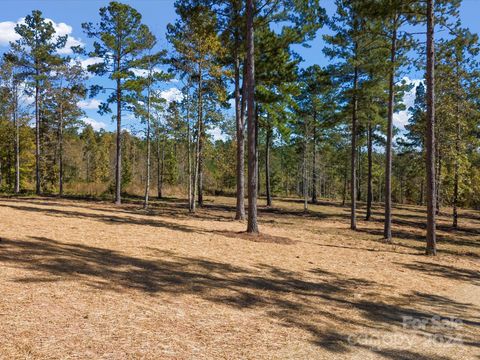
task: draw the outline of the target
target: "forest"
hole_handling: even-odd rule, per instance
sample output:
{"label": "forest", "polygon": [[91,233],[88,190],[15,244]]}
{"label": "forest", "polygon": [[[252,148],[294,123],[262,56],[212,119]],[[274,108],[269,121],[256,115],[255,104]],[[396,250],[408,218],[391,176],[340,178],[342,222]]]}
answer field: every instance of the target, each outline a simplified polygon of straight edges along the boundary
{"label": "forest", "polygon": [[[8,290],[9,275],[35,293],[45,291],[50,309],[78,301],[86,309],[67,315],[75,317],[92,305],[79,290],[64,291],[53,284],[79,283],[114,308],[108,323],[129,346],[105,338],[99,322],[92,325],[100,342],[75,348],[73,338],[55,346],[46,340],[23,346],[13,337],[0,347],[8,358],[65,358],[64,355],[97,358],[233,358],[342,358],[433,359],[473,358],[478,350],[479,269],[480,173],[480,43],[478,35],[462,22],[462,0],[180,0],[152,3],[160,13],[163,5],[173,7],[176,17],[158,33],[145,22],[134,1],[88,2],[88,14],[81,24],[82,42],[70,36],[41,9],[22,14],[0,58],[0,208],[5,221],[0,239],[0,265],[6,265],[0,291],[13,299],[18,290]],[[462,320],[462,339],[450,347],[421,345],[407,349],[405,341],[388,350],[385,339],[373,346],[349,337],[369,327],[382,332],[391,327],[410,335],[404,318],[427,319],[436,315]],[[119,293],[128,292],[134,315],[142,317],[133,303],[150,294],[173,304],[176,297],[192,323],[187,343],[171,316],[166,327],[173,350],[155,348],[155,331],[150,329],[146,340],[129,327]],[[215,316],[208,304],[226,309],[225,329],[239,326],[236,336],[212,323]],[[7,300],[0,308],[0,318],[7,313],[4,331],[15,324]],[[269,345],[263,348],[246,334],[252,326]],[[69,321],[64,318],[44,327],[57,334]],[[324,62],[305,61],[303,49],[314,50]],[[84,109],[94,110],[108,125],[99,126]],[[296,263],[300,258],[317,267],[309,270]],[[248,324],[238,325],[240,313],[248,317]],[[205,320],[213,330],[197,330]],[[23,303],[31,312],[36,303]],[[59,5],[68,11],[69,0]],[[322,322],[334,324],[329,331]],[[59,296],[63,305],[54,305]],[[353,269],[344,268],[351,260]]]}

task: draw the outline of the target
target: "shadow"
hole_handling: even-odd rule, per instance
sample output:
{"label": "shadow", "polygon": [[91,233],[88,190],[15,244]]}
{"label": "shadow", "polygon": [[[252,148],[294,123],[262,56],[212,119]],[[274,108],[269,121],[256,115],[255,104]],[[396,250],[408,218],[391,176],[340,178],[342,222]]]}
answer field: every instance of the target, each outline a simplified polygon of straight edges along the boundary
{"label": "shadow", "polygon": [[[127,255],[118,251],[79,244],[63,242],[43,237],[32,237],[22,240],[3,239],[0,243],[0,263],[22,269],[26,276],[3,281],[35,283],[70,281],[104,291],[123,293],[134,291],[149,295],[162,294],[181,295],[188,294],[219,305],[243,309],[255,309],[283,326],[305,331],[310,337],[311,343],[333,354],[342,354],[354,350],[348,342],[348,335],[355,332],[364,332],[370,329],[391,332],[402,331],[403,316],[426,318],[437,314],[444,316],[471,313],[474,309],[472,304],[461,304],[446,298],[431,297],[420,293],[407,294],[396,298],[385,298],[378,290],[388,292],[389,286],[366,279],[350,277],[316,268],[306,272],[297,272],[261,263],[248,268],[202,258],[180,256],[173,252],[148,247],[144,248],[149,260]],[[474,336],[469,333],[465,337],[465,346],[477,347]],[[471,320],[464,319],[468,328],[479,325]],[[457,276],[470,278],[472,274],[459,271]],[[369,298],[361,297],[356,294],[368,294]],[[428,311],[420,310],[423,305]]]}
{"label": "shadow", "polygon": [[410,263],[405,264],[399,263],[395,263],[408,269],[421,272],[425,274],[439,277],[452,279],[466,282],[472,284],[480,285],[480,274],[478,270],[475,270],[457,267],[450,265],[446,265],[442,264],[425,262],[421,261],[417,261]]}

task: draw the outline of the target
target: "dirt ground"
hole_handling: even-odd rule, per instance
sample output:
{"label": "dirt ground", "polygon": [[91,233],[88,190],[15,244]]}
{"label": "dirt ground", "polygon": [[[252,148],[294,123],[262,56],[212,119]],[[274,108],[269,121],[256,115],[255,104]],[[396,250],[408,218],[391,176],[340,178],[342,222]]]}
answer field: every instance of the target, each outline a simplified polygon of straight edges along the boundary
{"label": "dirt ground", "polygon": [[0,198],[0,359],[416,359],[480,359],[480,212],[461,211],[459,231],[450,229],[449,213],[441,215],[438,239],[439,257],[424,257],[424,209],[412,206],[397,206],[394,210],[394,245],[382,243],[382,208],[376,208],[373,222],[359,221],[359,232],[349,231],[348,208],[332,202],[311,205],[309,214],[302,214],[302,201],[274,199],[274,208],[260,208],[260,225],[263,236],[256,238],[241,233],[247,225],[234,220],[234,198],[207,198],[206,206],[194,216],[188,215],[185,204],[180,198],[154,202],[150,211],[143,211],[138,200],[117,208],[109,203],[51,198]]}

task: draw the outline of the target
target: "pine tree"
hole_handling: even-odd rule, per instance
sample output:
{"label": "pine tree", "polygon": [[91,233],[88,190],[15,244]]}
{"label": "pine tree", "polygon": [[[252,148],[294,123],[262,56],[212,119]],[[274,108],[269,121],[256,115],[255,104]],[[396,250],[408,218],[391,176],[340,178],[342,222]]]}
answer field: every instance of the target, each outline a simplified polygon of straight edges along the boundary
{"label": "pine tree", "polygon": [[[88,36],[96,39],[94,43],[94,50],[88,54],[93,57],[101,57],[104,61],[88,66],[88,70],[100,76],[108,74],[110,80],[115,81],[115,89],[101,106],[100,114],[111,113],[110,104],[116,104],[116,127],[117,133],[116,137],[115,176],[115,204],[121,204],[122,174],[122,111],[126,105],[125,98],[129,91],[125,86],[126,80],[134,75],[133,70],[137,60],[145,50],[152,48],[155,38],[146,25],[142,24],[142,15],[131,6],[111,1],[107,7],[102,7],[99,12],[100,22],[95,25],[91,22],[82,24],[82,27]],[[97,85],[91,88],[91,96],[95,96],[100,91],[107,90]]]}
{"label": "pine tree", "polygon": [[41,156],[40,127],[41,129],[41,93],[49,76],[52,66],[61,64],[64,60],[55,52],[65,46],[67,40],[67,36],[56,36],[55,30],[51,21],[46,20],[38,10],[34,10],[31,15],[26,15],[24,23],[16,24],[15,31],[21,38],[10,44],[12,49],[11,58],[21,70],[23,78],[27,80],[28,86],[34,88],[35,98],[35,164],[36,194],[42,193],[41,185],[42,181],[40,168]]}

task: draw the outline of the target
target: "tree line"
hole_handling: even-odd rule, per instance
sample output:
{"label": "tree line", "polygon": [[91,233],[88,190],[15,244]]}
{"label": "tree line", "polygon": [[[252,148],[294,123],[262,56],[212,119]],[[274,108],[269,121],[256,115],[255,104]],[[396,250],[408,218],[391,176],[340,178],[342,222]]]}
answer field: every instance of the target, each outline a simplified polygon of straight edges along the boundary
{"label": "tree line", "polygon": [[[259,195],[265,196],[266,206],[273,206],[274,196],[301,196],[306,212],[310,204],[326,198],[350,202],[352,231],[357,229],[358,203],[366,207],[366,221],[371,220],[375,202],[384,204],[384,239],[392,241],[392,202],[427,205],[427,254],[436,254],[435,218],[443,206],[452,206],[452,227],[458,227],[458,207],[478,207],[479,168],[478,135],[479,114],[478,37],[462,25],[459,16],[460,0],[336,0],[336,13],[329,17],[319,0],[176,0],[177,21],[167,25],[166,34],[170,49],[159,49],[156,37],[142,20],[141,14],[129,5],[113,2],[99,10],[99,22],[87,22],[81,26],[93,45],[72,47],[73,56],[64,56],[58,51],[66,46],[67,36],[58,36],[51,22],[35,10],[14,28],[19,37],[4,54],[0,66],[0,187],[5,191],[19,193],[33,188],[37,194],[56,192],[62,196],[66,185],[74,192],[86,192],[91,187],[111,195],[119,205],[125,192],[143,193],[144,207],[149,207],[149,196],[155,189],[160,199],[167,185],[187,195],[190,213],[204,205],[204,192],[236,195],[236,219],[247,219],[248,233],[258,233],[257,204]],[[111,115],[116,125],[116,131],[98,130],[81,120],[86,116],[79,104],[88,97],[92,98],[105,94],[98,113]],[[328,66],[303,66],[298,46],[308,46],[323,26],[329,29],[319,50],[329,61]],[[126,131],[121,120],[126,116],[136,119],[142,130]],[[394,120],[397,112],[408,113],[408,122],[403,130],[395,127]],[[162,90],[174,83],[181,95],[168,102]],[[414,94],[414,104],[407,109],[402,99],[408,94]],[[415,83],[405,79],[412,70],[422,75]],[[212,139],[212,130],[222,129],[222,137]],[[85,68],[80,59],[96,59]]]}

